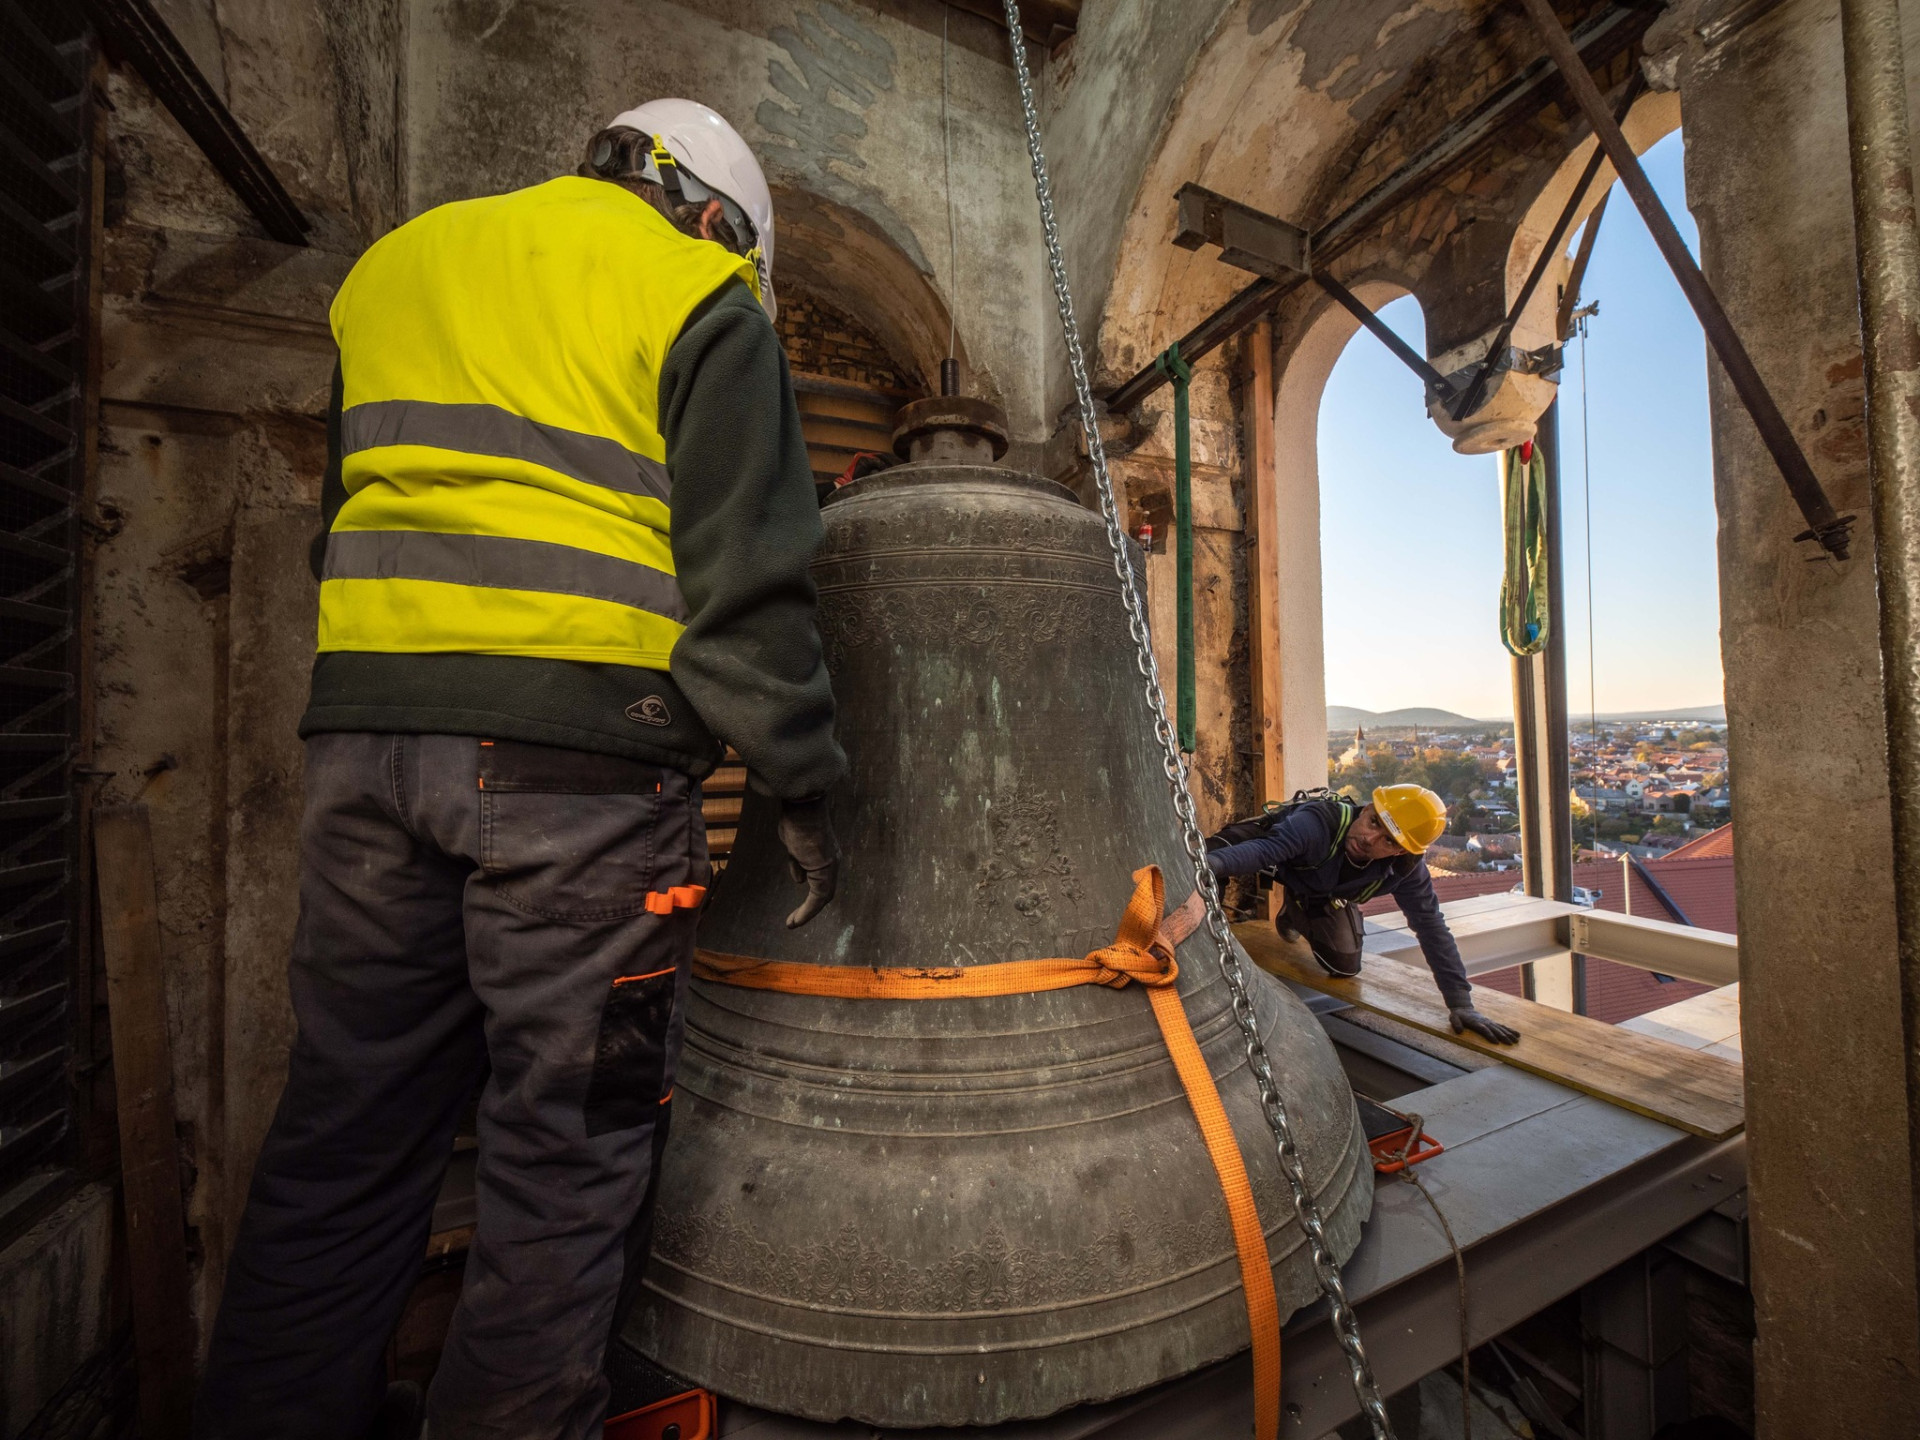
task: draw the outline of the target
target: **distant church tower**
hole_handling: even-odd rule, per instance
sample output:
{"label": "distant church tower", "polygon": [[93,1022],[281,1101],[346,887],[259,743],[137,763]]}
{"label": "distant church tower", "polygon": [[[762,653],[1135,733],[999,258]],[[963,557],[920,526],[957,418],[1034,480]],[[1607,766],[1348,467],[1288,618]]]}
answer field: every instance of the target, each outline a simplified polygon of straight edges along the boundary
{"label": "distant church tower", "polygon": [[1363,759],[1366,753],[1366,743],[1363,726],[1357,724],[1353,744],[1340,756],[1339,763],[1343,766],[1351,765]]}

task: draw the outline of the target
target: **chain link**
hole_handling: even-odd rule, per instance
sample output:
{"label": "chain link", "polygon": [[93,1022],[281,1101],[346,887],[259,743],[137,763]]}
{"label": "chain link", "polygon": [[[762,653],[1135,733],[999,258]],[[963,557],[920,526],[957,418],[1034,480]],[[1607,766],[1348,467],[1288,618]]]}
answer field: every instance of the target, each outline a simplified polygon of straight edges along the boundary
{"label": "chain link", "polygon": [[1204,897],[1208,928],[1242,1036],[1247,1057],[1301,1228],[1307,1236],[1316,1278],[1329,1303],[1337,1339],[1347,1359],[1356,1396],[1376,1440],[1393,1440],[1390,1424],[1316,1203],[1306,1179],[1287,1111],[1258,1029],[1245,970],[1232,942],[1214,878],[1204,859],[1204,842],[1187,782],[1187,767],[1168,717],[1142,596],[1119,517],[1066,273],[1024,41],[1018,0],[1003,0],[1052,282],[1081,421],[1110,546],[1154,728],[1196,887]]}

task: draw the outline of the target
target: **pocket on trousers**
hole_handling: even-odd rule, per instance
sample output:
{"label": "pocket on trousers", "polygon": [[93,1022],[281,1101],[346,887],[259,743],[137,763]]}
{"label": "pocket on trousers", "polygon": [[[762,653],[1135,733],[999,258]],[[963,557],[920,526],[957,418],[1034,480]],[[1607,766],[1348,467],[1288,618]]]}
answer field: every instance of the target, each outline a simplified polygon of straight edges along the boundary
{"label": "pocket on trousers", "polygon": [[588,1137],[633,1128],[657,1117],[664,1096],[668,1037],[676,991],[677,969],[670,968],[644,975],[614,980],[603,1007],[595,1058],[585,1104],[585,1127]]}
{"label": "pocket on trousers", "polygon": [[656,878],[656,830],[662,810],[663,789],[670,780],[678,792],[685,780],[656,766],[619,758],[510,741],[482,741],[479,749],[480,859],[483,871],[498,882],[501,894],[520,911],[548,920],[590,922],[628,919],[643,913]]}

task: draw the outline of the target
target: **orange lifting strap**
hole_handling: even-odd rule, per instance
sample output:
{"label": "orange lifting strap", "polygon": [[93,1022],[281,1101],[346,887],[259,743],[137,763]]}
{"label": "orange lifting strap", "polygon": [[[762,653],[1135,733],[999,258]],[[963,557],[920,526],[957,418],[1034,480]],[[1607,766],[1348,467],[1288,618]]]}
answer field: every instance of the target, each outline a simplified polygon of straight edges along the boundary
{"label": "orange lifting strap", "polygon": [[1278,1432],[1281,1358],[1280,1318],[1266,1244],[1249,1178],[1218,1092],[1177,993],[1174,946],[1195,928],[1202,912],[1197,891],[1171,918],[1172,938],[1163,927],[1164,880],[1157,865],[1134,871],[1135,889],[1113,944],[1079,958],[1045,958],[960,968],[864,968],[770,961],[697,950],[693,973],[699,978],[749,988],[839,999],[911,1000],[1007,996],[1098,984],[1120,989],[1133,982],[1144,987],[1169,1053],[1194,1112],[1220,1184],[1238,1254],[1252,1340],[1256,1440],[1274,1440]]}

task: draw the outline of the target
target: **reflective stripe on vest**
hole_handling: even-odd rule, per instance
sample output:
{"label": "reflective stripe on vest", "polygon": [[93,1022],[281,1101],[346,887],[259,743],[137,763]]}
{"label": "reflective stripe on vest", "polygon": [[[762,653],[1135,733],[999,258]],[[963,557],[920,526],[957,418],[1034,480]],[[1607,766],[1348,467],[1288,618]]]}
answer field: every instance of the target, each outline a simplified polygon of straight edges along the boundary
{"label": "reflective stripe on vest", "polygon": [[664,463],[626,449],[618,441],[538,423],[495,406],[479,404],[438,404],[421,401],[391,401],[363,404],[343,412],[342,454],[398,445],[415,445],[476,455],[490,455],[526,461],[590,484],[621,492],[668,501],[671,486]]}
{"label": "reflective stripe on vest", "polygon": [[675,574],[670,535],[670,484],[657,404],[665,357],[693,309],[733,277],[750,281],[748,263],[714,244],[685,237],[645,201],[607,182],[568,177],[523,191],[438,207],[376,242],[350,273],[331,309],[343,377],[342,477],[349,495],[329,535],[320,599],[319,650],[512,654],[665,668],[687,616]]}

